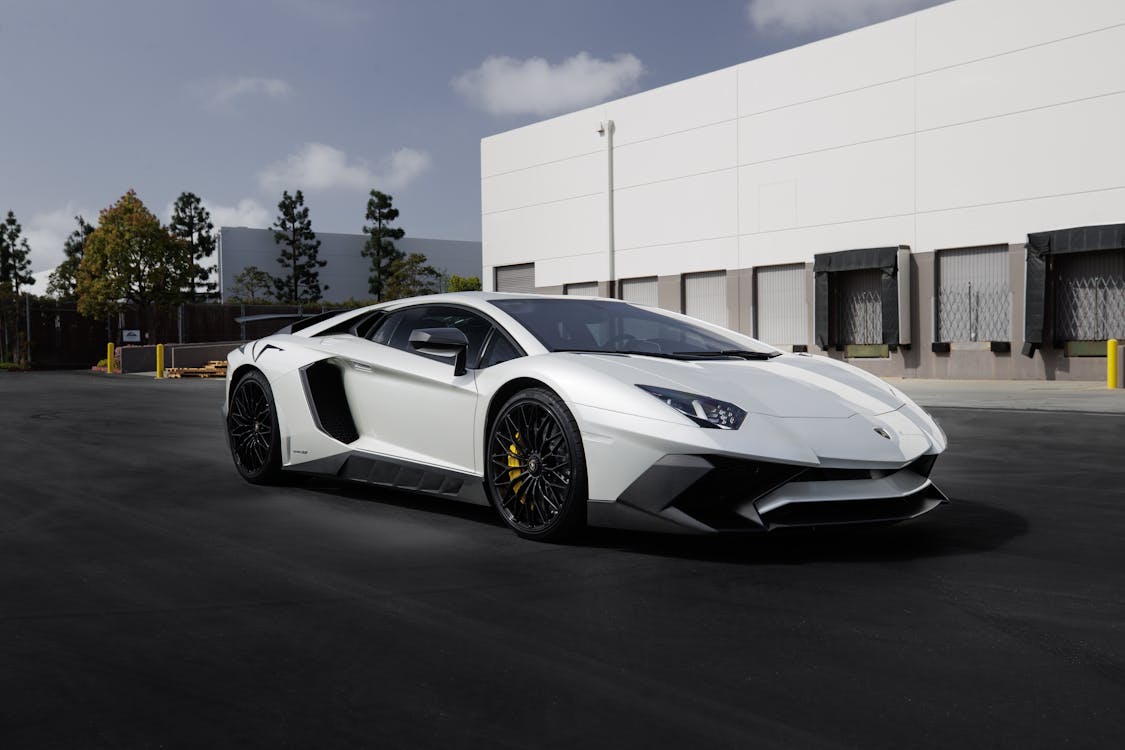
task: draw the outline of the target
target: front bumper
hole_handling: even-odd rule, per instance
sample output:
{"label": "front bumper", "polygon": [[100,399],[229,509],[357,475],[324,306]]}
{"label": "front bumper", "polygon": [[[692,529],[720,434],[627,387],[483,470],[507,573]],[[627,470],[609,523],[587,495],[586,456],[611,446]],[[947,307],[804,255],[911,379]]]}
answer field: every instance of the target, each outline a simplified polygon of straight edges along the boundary
{"label": "front bumper", "polygon": [[916,518],[949,500],[928,478],[937,454],[928,454],[896,469],[828,469],[710,455],[671,454],[661,458],[632,483],[613,503],[590,503],[590,523],[668,531],[697,532],[752,532],[783,528],[892,522]]}

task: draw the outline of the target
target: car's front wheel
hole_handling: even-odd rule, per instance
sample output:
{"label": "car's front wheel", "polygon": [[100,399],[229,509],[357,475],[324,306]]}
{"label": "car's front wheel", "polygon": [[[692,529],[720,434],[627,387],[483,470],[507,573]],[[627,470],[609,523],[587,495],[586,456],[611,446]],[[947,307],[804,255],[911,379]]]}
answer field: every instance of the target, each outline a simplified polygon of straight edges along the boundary
{"label": "car's front wheel", "polygon": [[505,522],[521,537],[544,541],[562,541],[585,525],[588,489],[584,451],[578,426],[568,408],[557,395],[547,389],[533,388],[519,392],[502,406],[489,429],[487,452],[486,482],[491,500]]}
{"label": "car's front wheel", "polygon": [[235,466],[243,478],[254,484],[275,484],[282,480],[279,427],[272,391],[266,378],[262,373],[255,371],[249,373],[239,380],[231,395],[227,419],[227,434]]}

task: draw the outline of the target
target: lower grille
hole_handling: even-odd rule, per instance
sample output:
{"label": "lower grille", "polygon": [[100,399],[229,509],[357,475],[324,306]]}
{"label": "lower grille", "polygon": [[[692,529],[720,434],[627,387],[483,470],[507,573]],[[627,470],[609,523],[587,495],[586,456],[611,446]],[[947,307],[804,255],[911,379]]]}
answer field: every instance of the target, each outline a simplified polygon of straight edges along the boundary
{"label": "lower grille", "polygon": [[926,512],[942,502],[945,498],[932,484],[906,497],[851,500],[818,501],[791,503],[761,514],[762,519],[771,527],[794,526],[815,526],[839,524],[888,522],[909,519]]}

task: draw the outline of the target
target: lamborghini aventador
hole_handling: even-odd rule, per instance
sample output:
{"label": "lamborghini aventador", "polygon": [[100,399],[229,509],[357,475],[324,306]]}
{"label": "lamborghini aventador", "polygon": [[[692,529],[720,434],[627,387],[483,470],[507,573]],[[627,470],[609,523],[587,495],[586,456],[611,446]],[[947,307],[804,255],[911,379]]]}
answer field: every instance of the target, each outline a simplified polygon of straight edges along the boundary
{"label": "lamborghini aventador", "polygon": [[611,299],[489,293],[455,293],[402,300],[306,318],[230,352],[224,416],[235,469],[251,483],[276,483],[297,472],[491,505],[517,534],[531,539],[560,540],[587,524],[673,532],[759,532],[780,528],[902,521],[919,516],[947,501],[928,476],[947,439],[934,420],[897,389],[865,371],[824,356],[781,352],[753,338],[683,315]]}

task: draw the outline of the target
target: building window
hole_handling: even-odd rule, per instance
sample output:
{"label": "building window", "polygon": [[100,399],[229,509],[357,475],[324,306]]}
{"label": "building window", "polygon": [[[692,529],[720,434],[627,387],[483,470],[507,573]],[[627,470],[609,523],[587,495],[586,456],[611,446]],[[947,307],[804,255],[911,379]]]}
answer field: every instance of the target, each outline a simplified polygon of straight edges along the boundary
{"label": "building window", "polygon": [[783,347],[808,344],[809,336],[809,318],[806,269],[803,263],[756,268],[754,274],[756,315],[755,328],[755,337],[772,345]]}
{"label": "building window", "polygon": [[727,292],[727,283],[725,271],[708,272],[687,274],[683,275],[683,309],[685,314],[717,325],[726,327],[728,323]]}
{"label": "building window", "polygon": [[625,301],[640,305],[658,307],[658,289],[657,276],[640,278],[624,279],[619,282],[620,298]]}
{"label": "building window", "polygon": [[598,286],[597,282],[584,282],[580,283],[573,283],[564,285],[564,294],[571,296],[598,296]]}
{"label": "building window", "polygon": [[534,263],[495,267],[494,287],[497,292],[520,293],[536,293]]}
{"label": "building window", "polygon": [[1005,245],[951,250],[941,250],[936,253],[937,317],[937,340],[941,342],[1010,341],[1010,293],[1008,263],[1008,250]]}

